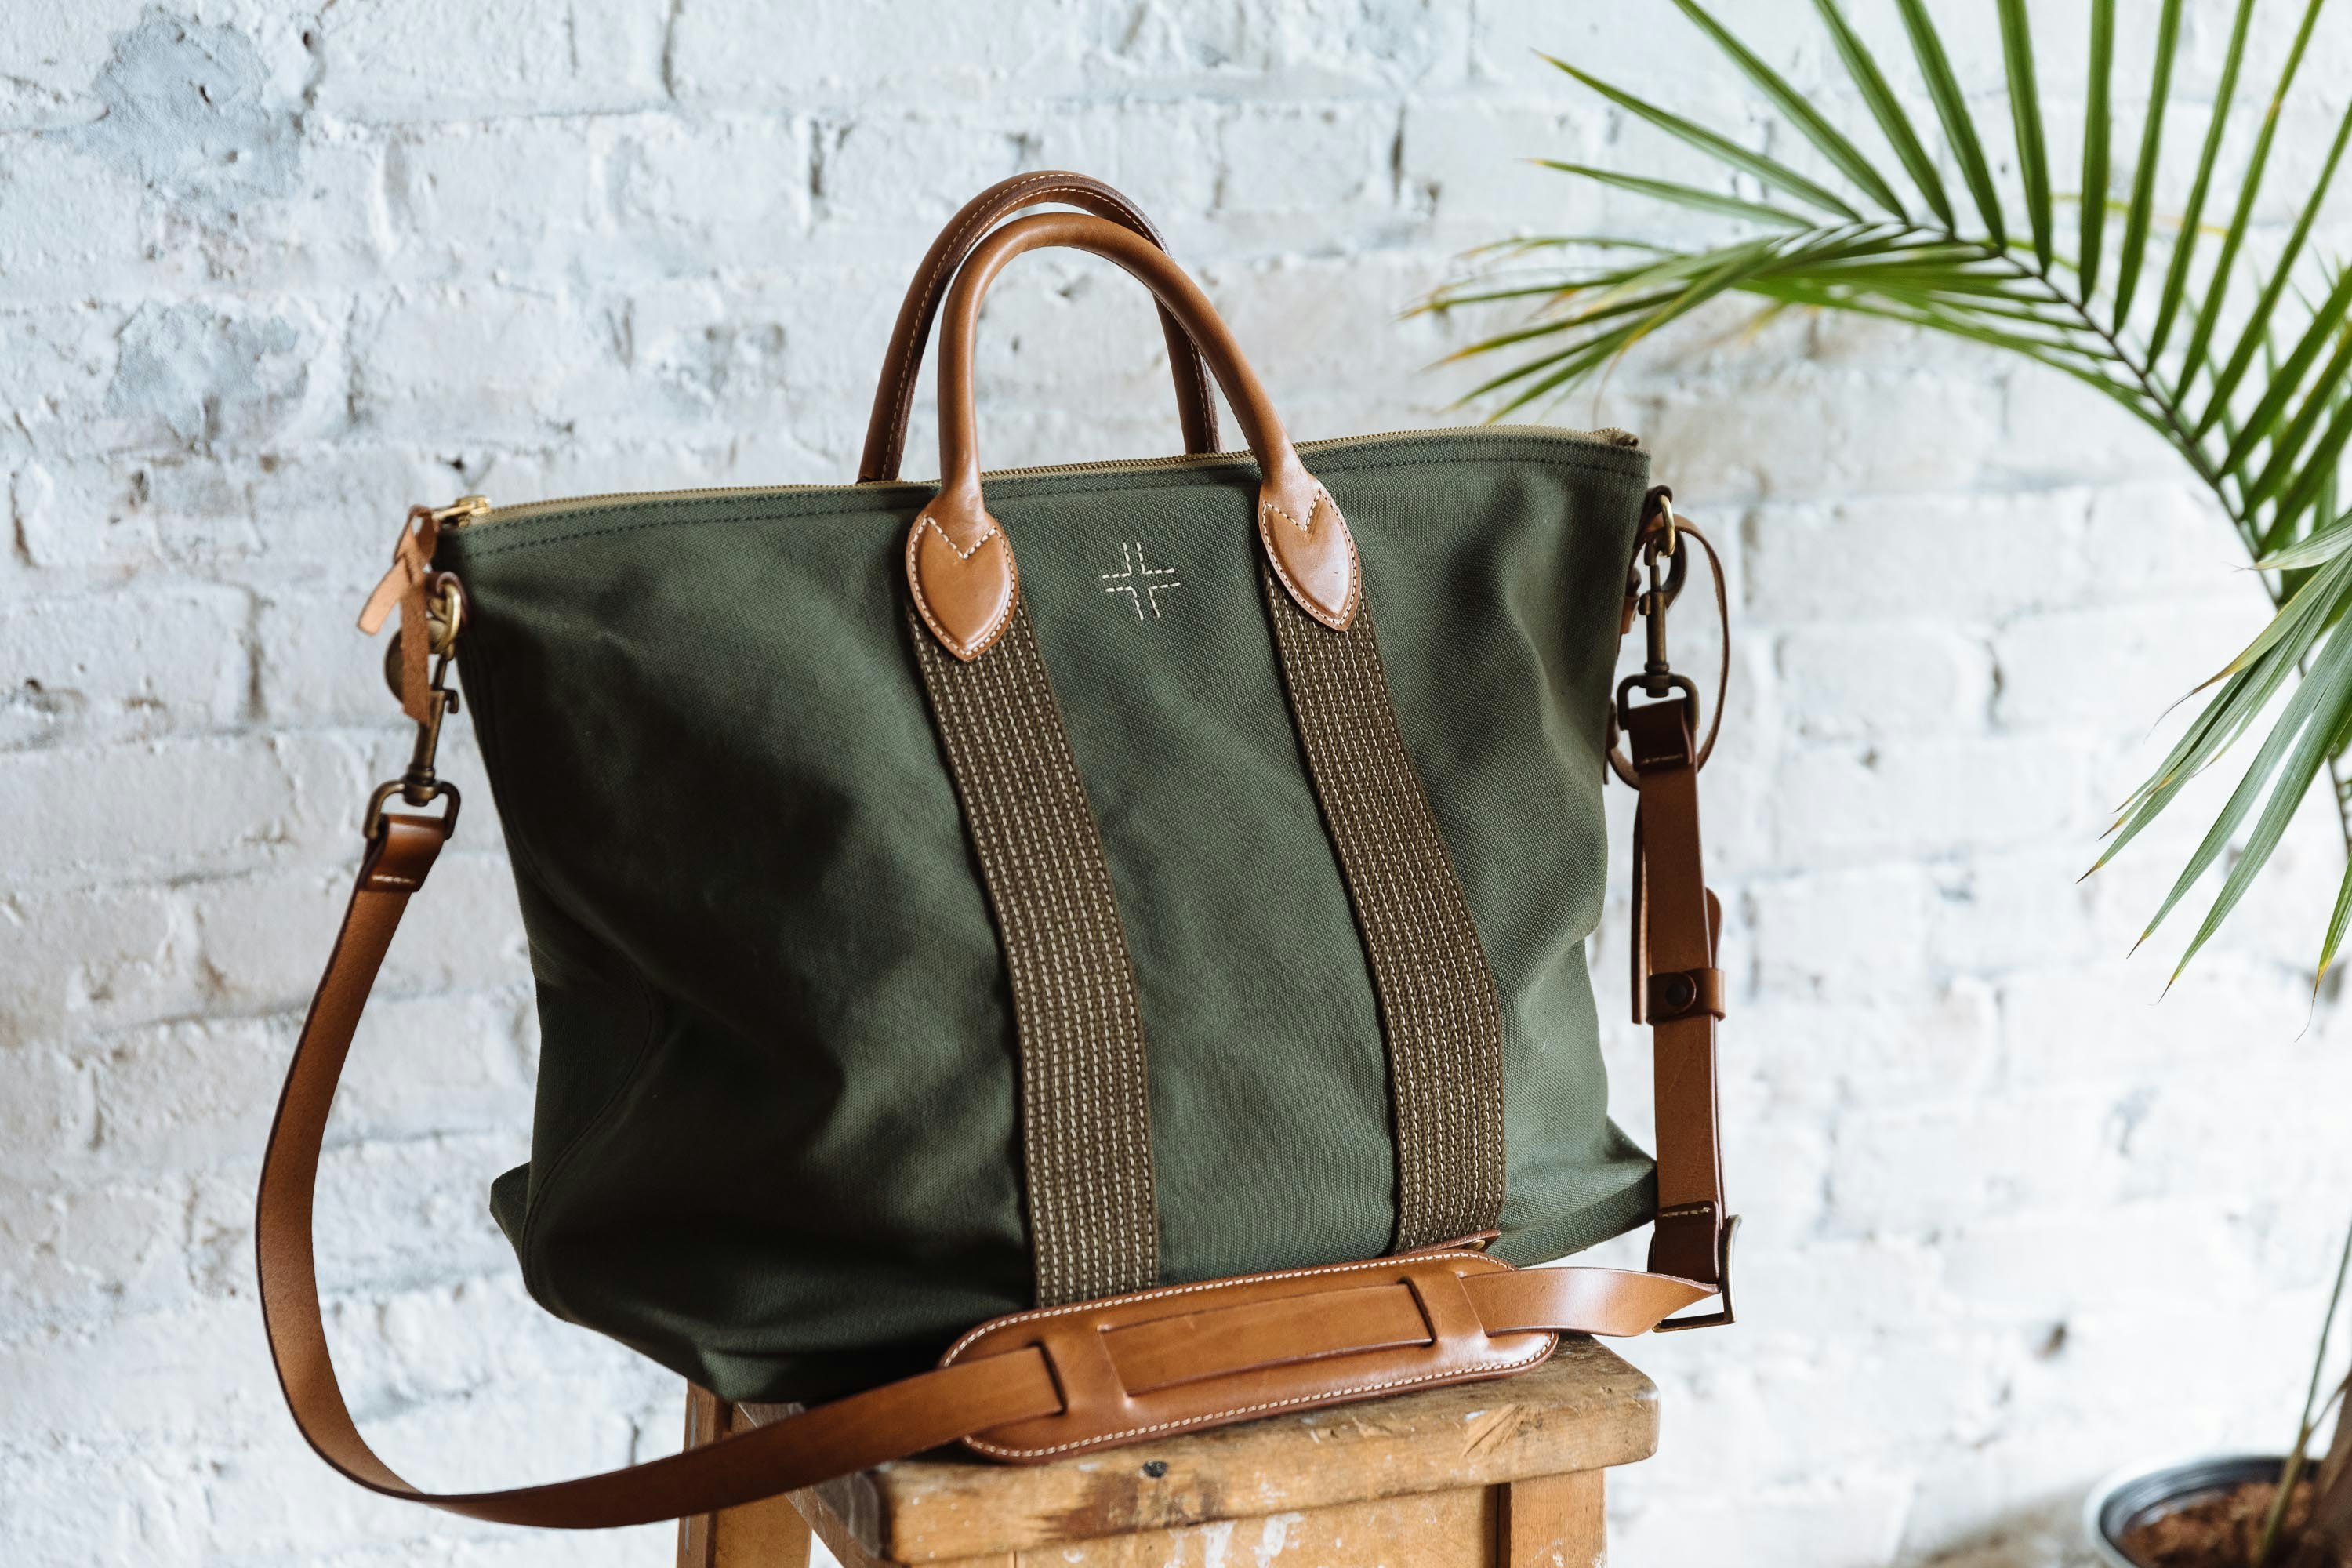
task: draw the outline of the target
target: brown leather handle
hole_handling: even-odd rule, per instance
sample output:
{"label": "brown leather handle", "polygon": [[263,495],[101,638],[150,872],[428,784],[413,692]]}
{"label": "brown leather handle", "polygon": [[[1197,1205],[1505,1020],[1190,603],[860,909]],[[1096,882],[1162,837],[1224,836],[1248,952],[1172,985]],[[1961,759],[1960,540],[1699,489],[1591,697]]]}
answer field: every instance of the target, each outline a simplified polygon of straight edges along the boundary
{"label": "brown leather handle", "polygon": [[[925,343],[948,283],[992,225],[1023,208],[1052,202],[1077,206],[1126,227],[1164,251],[1164,241],[1148,219],[1118,190],[1088,176],[1065,171],[1046,171],[1012,177],[988,188],[965,205],[945,226],[918,268],[894,326],[875,398],[858,474],[859,482],[892,479],[899,475],[907,424]],[[1160,310],[1187,452],[1209,453],[1220,448],[1215,403],[1200,354],[1179,321],[1163,307]]]}
{"label": "brown leather handle", "polygon": [[1018,595],[1010,543],[983,505],[971,381],[973,339],[982,301],[992,279],[1015,255],[1046,246],[1077,248],[1110,260],[1139,279],[1189,333],[1232,406],[1260,468],[1257,530],[1274,572],[1303,610],[1337,632],[1349,628],[1360,601],[1360,574],[1352,538],[1329,492],[1304,468],[1264,387],[1204,293],[1164,252],[1129,230],[1093,216],[1055,213],[1015,219],[993,230],[976,247],[958,275],[943,310],[939,359],[941,493],[917,517],[907,540],[907,571],[918,610],[939,639],[959,658],[970,660],[987,651],[1009,623]]}

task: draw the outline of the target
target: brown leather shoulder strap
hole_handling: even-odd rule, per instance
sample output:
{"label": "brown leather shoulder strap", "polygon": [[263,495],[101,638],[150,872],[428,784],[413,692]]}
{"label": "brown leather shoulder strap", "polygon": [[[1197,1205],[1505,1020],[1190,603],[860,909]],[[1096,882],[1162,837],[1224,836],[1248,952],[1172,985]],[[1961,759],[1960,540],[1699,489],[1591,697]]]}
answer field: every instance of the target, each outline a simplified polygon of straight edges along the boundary
{"label": "brown leather shoulder strap", "polygon": [[[346,914],[297,1045],[263,1160],[256,1221],[259,1291],[270,1352],[292,1416],[316,1453],[345,1478],[374,1492],[487,1521],[539,1527],[600,1528],[649,1522],[740,1505],[951,1442],[1062,1415],[1081,1421],[1084,1389],[1069,1393],[1034,1345],[963,1360],[651,1462],[585,1478],[502,1490],[436,1494],[407,1482],[374,1454],[360,1433],[334,1373],[317,1286],[312,1229],[314,1184],[331,1100],[365,1002],[399,921],[448,837],[444,820],[386,813],[366,850]],[[1710,1292],[1713,1281],[1594,1268],[1502,1269],[1463,1279],[1473,1320],[1448,1331],[1496,1337],[1534,1332],[1641,1333]],[[1351,1289],[1333,1294],[1314,1316],[1320,1344],[1393,1345],[1394,1298]],[[1300,1321],[1286,1303],[1244,1304],[1194,1338],[1232,1361],[1233,1347],[1258,1344],[1280,1363],[1284,1331]],[[1328,1402],[1360,1393],[1332,1382],[1351,1358],[1327,1354],[1315,1361],[1269,1365],[1265,1373],[1290,1389],[1286,1407]],[[1245,1419],[1263,1401],[1190,1424]],[[1345,1268],[1295,1271],[1346,1280]],[[1167,1293],[1178,1300],[1195,1300],[1205,1287]]]}
{"label": "brown leather shoulder strap", "polygon": [[[1696,742],[1696,689],[1664,670],[1663,617],[1671,595],[1654,588],[1642,613],[1653,617],[1651,647],[1657,683],[1673,682],[1670,698],[1634,707],[1628,700],[1639,676],[1622,686],[1617,713],[1631,757],[1626,768],[1638,793],[1633,859],[1633,1021],[1653,1026],[1658,1212],[1648,1260],[1654,1271],[1724,1285],[1733,1218],[1727,1211],[1720,1150],[1716,1031],[1725,1009],[1725,981],[1716,960],[1722,920],[1719,902],[1705,882],[1696,777],[1715,738],[1711,728],[1705,746]],[[1675,531],[1706,552],[1713,573],[1728,669],[1728,609],[1712,545],[1684,524]],[[1655,536],[1645,530],[1643,550],[1654,547]]]}
{"label": "brown leather shoulder strap", "polygon": [[[1066,171],[1045,171],[1012,177],[981,193],[950,218],[919,265],[894,326],[877,389],[858,477],[860,482],[893,479],[899,475],[907,427],[925,343],[949,282],[993,224],[1022,208],[1053,202],[1076,206],[1128,228],[1164,250],[1164,242],[1150,222],[1122,194],[1101,181]],[[1187,452],[1204,453],[1218,450],[1216,404],[1200,353],[1176,317],[1162,306],[1159,312],[1170,358]]]}

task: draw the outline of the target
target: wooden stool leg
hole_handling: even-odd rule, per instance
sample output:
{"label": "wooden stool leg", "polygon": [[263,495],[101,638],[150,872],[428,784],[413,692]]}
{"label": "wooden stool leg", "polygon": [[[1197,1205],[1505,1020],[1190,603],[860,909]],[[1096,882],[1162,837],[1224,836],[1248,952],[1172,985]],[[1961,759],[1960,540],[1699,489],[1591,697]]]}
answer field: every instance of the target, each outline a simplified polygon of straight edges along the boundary
{"label": "wooden stool leg", "polygon": [[[808,1568],[811,1539],[810,1528],[787,1496],[779,1496],[756,1503],[680,1520],[677,1568]],[[690,1382],[688,1387],[685,1443],[688,1448],[712,1442],[735,1429],[736,1407]]]}
{"label": "wooden stool leg", "polygon": [[1604,1471],[1599,1469],[1540,1477],[1507,1483],[1497,1489],[1501,1494],[1498,1568],[1604,1568],[1606,1561]]}

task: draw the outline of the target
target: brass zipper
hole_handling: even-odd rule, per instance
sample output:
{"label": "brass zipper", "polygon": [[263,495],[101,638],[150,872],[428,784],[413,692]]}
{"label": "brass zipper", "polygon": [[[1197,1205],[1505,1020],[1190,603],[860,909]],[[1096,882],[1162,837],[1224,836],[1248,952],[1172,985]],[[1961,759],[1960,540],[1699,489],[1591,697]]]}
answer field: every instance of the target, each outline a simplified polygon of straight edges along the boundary
{"label": "brass zipper", "polygon": [[[461,529],[496,525],[554,512],[646,503],[756,495],[785,495],[859,488],[843,484],[790,484],[698,488],[680,489],[603,493],[494,507],[480,496],[467,496],[446,519],[442,526]],[[1587,431],[1538,426],[1496,425],[1407,430],[1302,442],[1296,448],[1302,454],[1333,450],[1380,441],[1459,435],[1559,438],[1627,449],[1639,447],[1639,437],[1614,426]],[[1173,468],[1230,461],[1247,453],[1244,447],[1234,451],[1038,466],[986,471],[984,479]],[[895,480],[885,483],[923,485],[929,481]]]}

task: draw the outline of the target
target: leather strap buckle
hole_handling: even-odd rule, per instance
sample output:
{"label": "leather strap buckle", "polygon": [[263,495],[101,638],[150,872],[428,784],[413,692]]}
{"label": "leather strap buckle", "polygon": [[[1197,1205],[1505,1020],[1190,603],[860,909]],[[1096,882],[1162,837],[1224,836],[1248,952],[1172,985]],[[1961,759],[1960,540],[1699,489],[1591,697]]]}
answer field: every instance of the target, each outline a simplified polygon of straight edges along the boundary
{"label": "leather strap buckle", "polygon": [[1732,1280],[1732,1256],[1734,1244],[1741,1218],[1734,1214],[1726,1221],[1717,1244],[1717,1297],[1720,1302],[1719,1309],[1705,1313],[1664,1319],[1655,1324],[1653,1331],[1662,1333],[1729,1325],[1736,1321]]}

